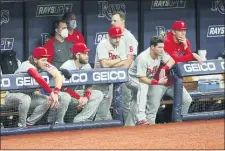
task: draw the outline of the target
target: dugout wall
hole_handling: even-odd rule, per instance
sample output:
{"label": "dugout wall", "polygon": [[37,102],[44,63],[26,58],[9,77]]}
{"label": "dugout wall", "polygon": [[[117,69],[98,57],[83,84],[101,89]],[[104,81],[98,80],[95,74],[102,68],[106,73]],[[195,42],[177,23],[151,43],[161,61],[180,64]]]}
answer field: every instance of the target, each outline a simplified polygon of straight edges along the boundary
{"label": "dugout wall", "polygon": [[126,26],[135,36],[139,43],[139,53],[149,47],[150,38],[155,35],[165,36],[166,32],[170,30],[172,22],[175,20],[183,20],[187,23],[188,29],[187,36],[191,43],[192,52],[197,52],[197,50],[202,49],[207,50],[207,59],[214,59],[221,55],[224,51],[224,22],[225,4],[224,0],[209,0],[205,1],[201,0],[128,0],[108,0],[103,1],[97,0],[73,0],[67,1],[45,0],[40,1],[36,0],[3,0],[1,3],[1,20],[0,24],[1,30],[1,52],[8,50],[15,50],[19,59],[22,61],[27,59],[34,47],[42,45],[54,34],[53,23],[54,21],[61,18],[64,13],[68,11],[73,11],[77,17],[78,28],[84,35],[87,45],[93,50],[90,54],[90,63],[94,63],[96,45],[105,37],[107,30],[110,26],[110,20],[111,12],[115,10],[123,11],[126,15]]}

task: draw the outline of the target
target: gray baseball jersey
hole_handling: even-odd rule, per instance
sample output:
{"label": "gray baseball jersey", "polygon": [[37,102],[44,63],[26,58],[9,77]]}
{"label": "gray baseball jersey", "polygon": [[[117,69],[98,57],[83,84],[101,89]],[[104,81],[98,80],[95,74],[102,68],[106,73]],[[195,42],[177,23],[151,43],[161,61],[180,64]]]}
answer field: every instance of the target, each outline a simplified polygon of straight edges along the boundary
{"label": "gray baseball jersey", "polygon": [[138,43],[136,39],[135,38],[132,33],[125,28],[123,32],[123,37],[122,35],[121,40],[124,40],[125,41],[126,49],[126,54],[129,55],[135,55],[135,56],[137,55],[137,51]]}
{"label": "gray baseball jersey", "polygon": [[[87,70],[92,69],[89,63],[87,64],[86,64],[80,68],[77,67],[73,59],[71,59],[62,64],[62,67],[61,65],[60,69],[75,70]],[[76,86],[72,88],[75,90],[83,90],[84,88],[84,86]]]}
{"label": "gray baseball jersey", "polygon": [[120,59],[125,60],[127,57],[125,49],[126,50],[125,42],[122,40],[120,40],[119,46],[114,48],[111,43],[110,43],[108,38],[104,39],[98,44],[98,45],[96,49],[95,67],[96,68],[100,68],[100,60],[104,59],[108,59],[113,60],[118,58],[122,58]]}
{"label": "gray baseball jersey", "polygon": [[[27,60],[28,61],[24,61],[15,72],[15,74],[23,73],[27,73],[27,70],[31,68],[33,68],[37,70],[37,68],[33,65]],[[46,65],[44,69],[41,71],[46,71],[48,72],[53,69],[55,69],[55,67],[49,63],[46,63]],[[34,91],[34,89],[29,89],[27,90],[18,90],[20,92],[26,93],[30,93]],[[12,92],[17,92],[17,90],[11,90],[9,91]]]}
{"label": "gray baseball jersey", "polygon": [[158,56],[154,61],[150,55],[150,48],[148,48],[148,49],[144,51],[140,54],[137,56],[136,60],[132,63],[131,67],[128,72],[131,77],[145,77],[152,78],[156,72],[160,65],[160,62],[166,63],[171,57],[166,53],[165,52],[160,56]]}

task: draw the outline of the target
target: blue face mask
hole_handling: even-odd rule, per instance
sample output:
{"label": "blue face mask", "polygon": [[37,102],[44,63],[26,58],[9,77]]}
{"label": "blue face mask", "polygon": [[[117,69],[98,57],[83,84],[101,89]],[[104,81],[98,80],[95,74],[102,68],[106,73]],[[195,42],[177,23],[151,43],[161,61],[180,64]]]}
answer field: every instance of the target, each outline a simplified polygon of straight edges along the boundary
{"label": "blue face mask", "polygon": [[70,21],[69,22],[69,26],[73,29],[75,29],[77,27],[76,20],[72,20]]}

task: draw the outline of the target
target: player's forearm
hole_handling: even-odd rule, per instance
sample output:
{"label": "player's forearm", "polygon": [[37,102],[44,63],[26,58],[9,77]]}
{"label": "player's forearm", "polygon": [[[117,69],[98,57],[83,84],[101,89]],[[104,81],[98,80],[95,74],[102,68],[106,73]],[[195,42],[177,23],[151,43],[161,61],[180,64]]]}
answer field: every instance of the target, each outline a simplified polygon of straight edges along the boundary
{"label": "player's forearm", "polygon": [[173,68],[171,67],[175,65],[175,60],[172,58],[170,58],[168,62],[167,61],[166,66],[170,67],[169,68],[169,69]]}
{"label": "player's forearm", "polygon": [[127,60],[122,60],[124,61],[121,61],[118,63],[112,66],[115,67],[125,67],[126,63]]}
{"label": "player's forearm", "polygon": [[135,55],[128,55],[128,58],[125,63],[124,67],[126,68],[130,68],[130,67],[132,64],[135,57],[133,56]]}
{"label": "player's forearm", "polygon": [[[145,83],[146,84],[152,85],[154,82],[153,81],[157,81],[153,79],[150,79],[146,77],[141,77],[139,78],[139,82]],[[152,83],[153,82],[153,83]]]}
{"label": "player's forearm", "polygon": [[114,66],[116,64],[120,62],[120,59],[110,60],[105,60],[107,59],[103,60],[100,61],[101,67],[106,68],[110,68]]}
{"label": "player's forearm", "polygon": [[61,74],[60,74],[56,76],[55,79],[55,87],[61,89],[63,82],[63,76],[62,78]]}

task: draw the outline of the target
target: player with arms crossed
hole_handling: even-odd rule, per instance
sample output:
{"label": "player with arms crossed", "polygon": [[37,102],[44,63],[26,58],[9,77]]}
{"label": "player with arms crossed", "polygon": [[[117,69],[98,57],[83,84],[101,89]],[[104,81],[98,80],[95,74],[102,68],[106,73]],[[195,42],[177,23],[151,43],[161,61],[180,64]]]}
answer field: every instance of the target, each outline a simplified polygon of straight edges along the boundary
{"label": "player with arms crossed", "polygon": [[[103,95],[101,91],[97,90],[93,90],[91,85],[87,85],[84,90],[83,86],[78,86],[71,88],[65,88],[64,90],[68,93],[79,103],[78,106],[79,107],[83,108],[81,112],[74,118],[73,122],[75,123],[83,121],[93,121],[94,118],[99,105],[103,98]],[[60,68],[61,69],[74,70],[88,70],[92,69],[89,63],[88,62],[88,52],[90,51],[84,43],[76,43],[72,49],[72,55],[73,53],[72,59],[69,60],[64,63]]]}
{"label": "player with arms crossed", "polygon": [[138,55],[128,72],[129,76],[129,80],[126,84],[129,89],[131,89],[132,93],[132,105],[127,119],[125,122],[125,126],[135,126],[136,124],[141,125],[151,124],[147,121],[145,110],[146,112],[147,96],[150,92],[150,86],[161,85],[165,84],[167,82],[167,78],[163,72],[159,73],[162,74],[160,79],[158,80],[153,79],[153,77],[160,65],[160,61],[166,64],[163,68],[165,70],[169,70],[175,63],[175,62],[168,54],[164,52],[164,42],[162,38],[160,37],[152,37],[149,48]]}
{"label": "player with arms crossed", "polygon": [[[44,90],[50,94],[49,98],[48,96],[36,93],[34,89],[24,90],[15,90],[8,92],[5,97],[6,106],[7,105],[14,107],[18,107],[19,113],[19,121],[18,126],[21,127],[31,126],[35,124],[45,113],[50,107],[59,109],[57,116],[57,122],[61,124],[64,123],[64,116],[67,110],[71,97],[66,93],[60,91],[61,87],[63,83],[63,77],[56,68],[46,61],[49,56],[46,49],[42,47],[38,47],[33,50],[32,56],[29,57],[28,61],[23,62],[19,68],[15,72],[15,74],[23,73],[27,73],[36,80],[36,81]],[[55,80],[55,88],[52,90],[46,82],[37,71],[47,71]],[[27,114],[30,107],[35,108],[31,116],[27,118]]]}
{"label": "player with arms crossed", "polygon": [[[121,40],[124,40],[125,44],[125,51],[127,56],[127,60],[125,63],[124,67],[129,68],[134,60],[137,54],[137,51],[138,43],[133,34],[125,28],[125,25],[126,17],[125,13],[124,13],[120,11],[113,13],[111,19],[111,23],[113,26],[117,26],[121,27],[123,36],[122,35]],[[129,102],[131,96],[131,92],[130,89],[127,88],[125,84],[123,84],[122,87],[123,94],[122,98],[123,108],[123,113],[124,121],[125,121],[127,117],[130,110],[130,103],[132,102]]]}
{"label": "player with arms crossed", "polygon": [[[175,21],[172,26],[172,31],[167,33],[167,35],[165,38],[164,45],[165,45],[164,49],[175,61],[176,62],[186,62],[191,61],[194,59],[198,60],[199,63],[203,63],[200,57],[195,53],[191,53],[190,47],[190,43],[187,39],[186,36],[186,32],[187,28],[185,23],[182,21]],[[159,85],[151,87],[151,90],[149,95],[149,99],[147,105],[147,118],[150,122],[151,124],[155,124],[156,115],[159,107],[160,105],[160,101],[165,93],[171,97],[175,96],[174,95],[174,80],[172,75],[171,77],[170,71],[161,70],[161,68],[165,65],[163,64],[162,63],[154,78],[157,79],[159,78],[159,72],[161,71],[165,72],[166,75],[168,79],[167,83],[163,85]],[[191,105],[192,99],[187,91],[183,86],[183,97],[182,102],[181,115],[187,114],[188,112],[189,106]]]}
{"label": "player with arms crossed", "polygon": [[[121,28],[116,26],[113,26],[109,28],[108,33],[108,38],[102,40],[98,45],[96,50],[95,67],[96,68],[113,68],[122,67],[124,66],[127,59],[125,51],[125,45],[124,41],[121,41],[122,32]],[[109,110],[112,102],[113,93],[112,84],[103,84],[99,85],[95,85],[96,89],[97,89],[103,92],[104,96],[103,100],[100,105],[97,112],[96,119],[94,120],[110,120],[113,118],[112,117]]]}

